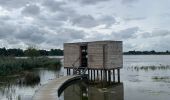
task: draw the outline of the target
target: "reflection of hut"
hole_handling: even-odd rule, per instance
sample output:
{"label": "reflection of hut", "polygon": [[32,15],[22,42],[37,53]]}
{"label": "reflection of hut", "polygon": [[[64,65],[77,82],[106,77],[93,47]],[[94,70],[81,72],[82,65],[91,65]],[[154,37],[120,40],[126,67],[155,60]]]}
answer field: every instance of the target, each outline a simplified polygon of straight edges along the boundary
{"label": "reflection of hut", "polygon": [[[123,67],[123,63],[122,48],[122,41],[96,41],[94,42],[87,42],[69,43],[65,43],[64,46],[64,66],[67,70],[67,73],[70,74],[70,69],[73,69],[73,72],[77,73],[78,72],[83,71],[86,69],[88,69],[88,74],[92,76],[89,76],[94,79],[96,73],[101,75],[106,74],[106,80],[107,78],[107,72],[108,74],[108,79],[111,78],[111,72],[112,70],[114,74],[116,68],[118,72],[118,77],[119,75],[119,69]],[[75,71],[76,70],[78,71]],[[118,78],[119,80],[119,77]]]}
{"label": "reflection of hut", "polygon": [[114,86],[107,88],[99,88],[91,86],[86,87],[86,86],[81,85],[83,84],[75,84],[68,87],[64,92],[64,100],[70,100],[70,97],[73,100],[114,100],[112,99],[117,100],[124,100],[124,90],[123,83],[119,83],[121,84],[116,84],[118,85]]}

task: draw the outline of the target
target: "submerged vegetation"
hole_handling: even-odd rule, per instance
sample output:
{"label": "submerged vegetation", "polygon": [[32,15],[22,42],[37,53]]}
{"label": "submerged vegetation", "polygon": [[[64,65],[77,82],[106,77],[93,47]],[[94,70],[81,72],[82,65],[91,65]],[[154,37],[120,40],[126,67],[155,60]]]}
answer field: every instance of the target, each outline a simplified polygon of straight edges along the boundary
{"label": "submerged vegetation", "polygon": [[58,59],[54,58],[41,57],[39,58],[35,57],[37,58],[31,58],[23,59],[17,58],[19,59],[8,57],[4,57],[2,58],[1,56],[0,61],[0,76],[3,76],[16,74],[21,72],[25,70],[30,70],[34,68],[53,68],[60,69],[61,65],[61,63]]}
{"label": "submerged vegetation", "polygon": [[133,50],[135,51],[130,51],[122,53],[125,55],[170,55],[170,51],[166,50],[166,51],[159,52],[154,50],[148,51],[137,51]]}
{"label": "submerged vegetation", "polygon": [[128,69],[133,69],[137,71],[142,70],[146,71],[153,70],[153,71],[156,70],[170,70],[170,65],[162,65],[156,66],[152,65],[154,66],[136,66],[128,67]]}
{"label": "submerged vegetation", "polygon": [[156,82],[163,82],[170,83],[170,77],[168,76],[156,76],[152,77],[152,80]]}

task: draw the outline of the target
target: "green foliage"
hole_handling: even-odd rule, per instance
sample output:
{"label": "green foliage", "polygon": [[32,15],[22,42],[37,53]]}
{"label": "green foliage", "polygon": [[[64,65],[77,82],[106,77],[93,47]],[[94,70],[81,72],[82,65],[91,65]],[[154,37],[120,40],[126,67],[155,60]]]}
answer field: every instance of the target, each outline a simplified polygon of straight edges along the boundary
{"label": "green foliage", "polygon": [[28,47],[27,50],[24,51],[26,56],[34,58],[32,57],[36,57],[40,55],[38,51],[35,47]]}
{"label": "green foliage", "polygon": [[18,73],[24,70],[30,70],[30,69],[43,67],[48,68],[53,68],[60,69],[61,65],[61,62],[58,60],[54,58],[37,58],[31,59],[33,58],[21,59],[12,58],[6,57],[4,57],[0,59],[0,76],[14,74]]}
{"label": "green foliage", "polygon": [[49,56],[50,55],[57,55],[62,56],[63,54],[63,50],[57,49],[51,49],[50,52]]}
{"label": "green foliage", "polygon": [[14,57],[20,57],[27,56],[31,57],[44,56],[63,56],[63,50],[59,49],[52,49],[48,51],[46,50],[39,50],[34,47],[35,46],[30,46],[32,47],[28,47],[26,50],[18,49],[14,49],[16,48],[12,49],[0,48],[0,56],[2,57],[6,56],[5,57],[7,56]]}

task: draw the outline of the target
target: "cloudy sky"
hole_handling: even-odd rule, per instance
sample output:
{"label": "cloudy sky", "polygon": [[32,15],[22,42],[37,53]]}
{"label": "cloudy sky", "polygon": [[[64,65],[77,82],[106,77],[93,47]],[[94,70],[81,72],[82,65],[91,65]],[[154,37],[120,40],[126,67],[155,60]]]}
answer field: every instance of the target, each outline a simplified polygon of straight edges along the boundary
{"label": "cloudy sky", "polygon": [[63,43],[66,42],[93,41],[96,40],[122,40],[124,45],[124,51],[133,50],[154,50],[161,51],[170,50],[170,0],[0,0],[0,47],[13,48],[20,48],[24,49],[31,45],[35,45],[40,49],[63,48]]}

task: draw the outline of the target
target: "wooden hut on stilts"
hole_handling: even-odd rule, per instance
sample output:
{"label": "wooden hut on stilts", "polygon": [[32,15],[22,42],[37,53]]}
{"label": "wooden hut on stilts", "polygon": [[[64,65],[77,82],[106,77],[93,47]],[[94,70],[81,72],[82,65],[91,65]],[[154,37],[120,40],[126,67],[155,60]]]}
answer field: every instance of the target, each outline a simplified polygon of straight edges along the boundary
{"label": "wooden hut on stilts", "polygon": [[120,70],[123,66],[123,62],[122,45],[122,41],[94,41],[92,42],[86,42],[68,43],[64,43],[64,68],[67,69],[67,75],[76,74],[88,74],[89,78],[89,80],[96,80],[114,82],[120,82]]}

